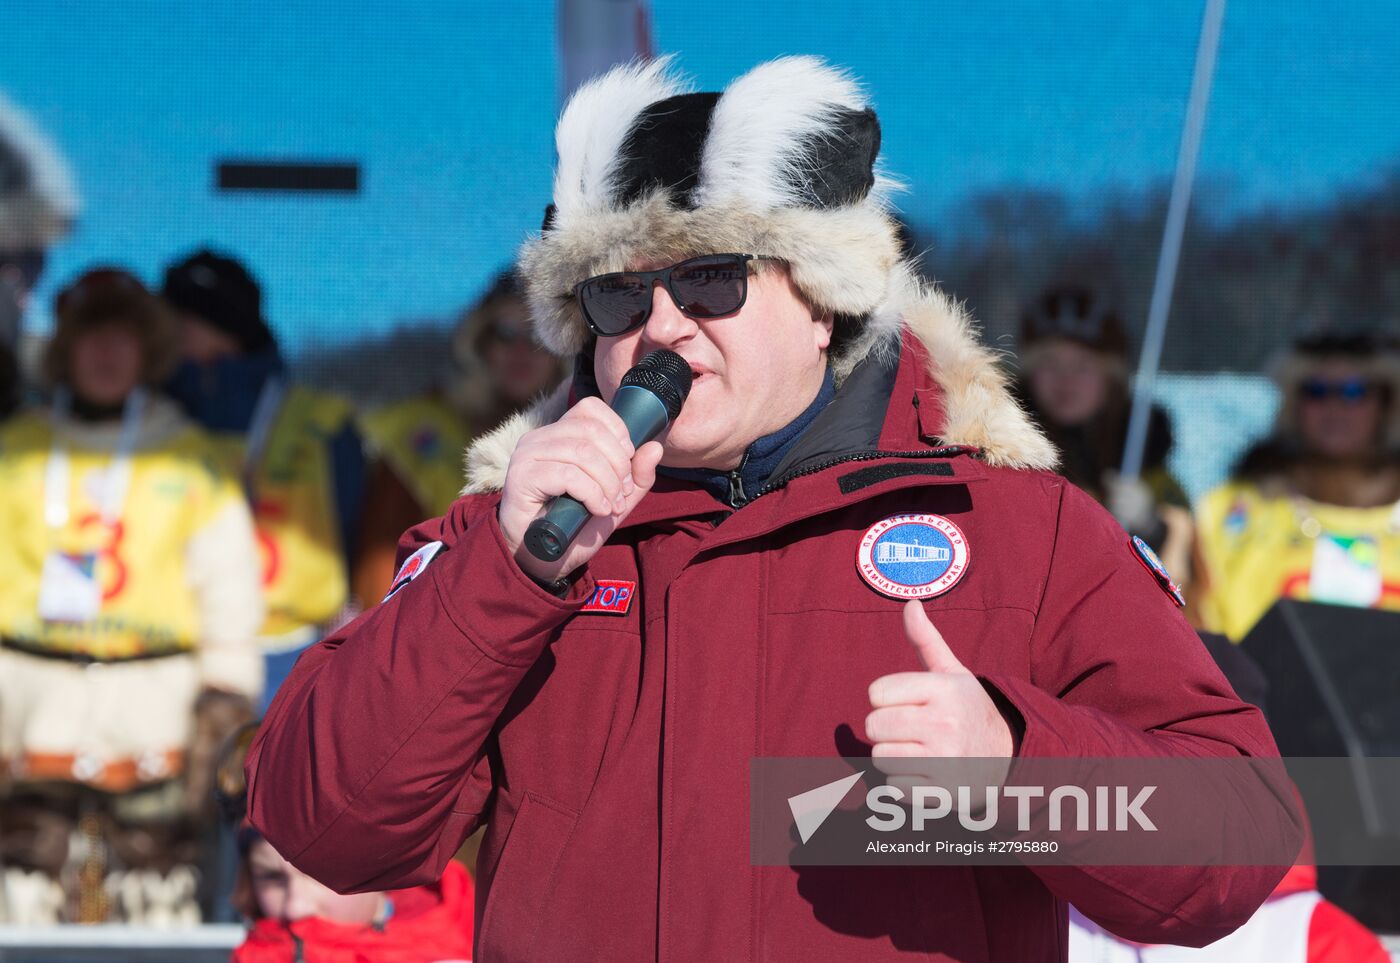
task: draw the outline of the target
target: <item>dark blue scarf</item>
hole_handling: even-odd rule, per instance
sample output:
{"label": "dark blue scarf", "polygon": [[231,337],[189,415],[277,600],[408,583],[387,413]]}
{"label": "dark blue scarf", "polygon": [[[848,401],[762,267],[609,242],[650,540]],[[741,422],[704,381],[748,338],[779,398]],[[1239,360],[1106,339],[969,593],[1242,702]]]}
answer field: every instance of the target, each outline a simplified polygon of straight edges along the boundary
{"label": "dark blue scarf", "polygon": [[191,418],[212,431],[221,432],[247,432],[262,389],[271,377],[284,373],[284,364],[276,348],[257,353],[223,358],[209,364],[202,364],[186,361],[178,367],[166,387],[168,393],[178,401]]}

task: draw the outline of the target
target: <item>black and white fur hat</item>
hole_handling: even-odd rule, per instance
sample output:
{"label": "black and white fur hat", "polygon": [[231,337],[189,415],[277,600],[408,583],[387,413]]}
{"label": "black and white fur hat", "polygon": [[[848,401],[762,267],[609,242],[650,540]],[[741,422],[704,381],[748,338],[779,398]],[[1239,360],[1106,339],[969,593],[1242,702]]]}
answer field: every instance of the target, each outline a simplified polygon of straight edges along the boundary
{"label": "black and white fur hat", "polygon": [[561,357],[577,354],[590,336],[572,292],[576,284],[591,275],[623,270],[636,259],[678,260],[705,253],[746,253],[773,256],[786,261],[796,286],[815,307],[836,316],[836,330],[829,356],[838,379],[866,354],[881,333],[868,321],[902,271],[898,233],[886,202],[894,184],[877,170],[881,129],[862,89],[849,75],[814,57],[799,56],[766,62],[731,83],[722,93],[694,93],[672,72],[670,58],[617,68],[579,89],[566,106],[556,129],[557,164],[553,194],[542,231],[524,244],[519,261],[540,342]]}

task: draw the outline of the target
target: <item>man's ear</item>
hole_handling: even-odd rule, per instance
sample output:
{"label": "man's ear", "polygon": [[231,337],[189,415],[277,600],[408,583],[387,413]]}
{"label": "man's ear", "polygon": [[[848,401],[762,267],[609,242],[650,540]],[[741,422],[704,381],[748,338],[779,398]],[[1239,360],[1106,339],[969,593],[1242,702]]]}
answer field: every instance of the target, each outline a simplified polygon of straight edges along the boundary
{"label": "man's ear", "polygon": [[816,340],[816,347],[824,352],[830,345],[834,329],[834,312],[829,310],[813,318]]}

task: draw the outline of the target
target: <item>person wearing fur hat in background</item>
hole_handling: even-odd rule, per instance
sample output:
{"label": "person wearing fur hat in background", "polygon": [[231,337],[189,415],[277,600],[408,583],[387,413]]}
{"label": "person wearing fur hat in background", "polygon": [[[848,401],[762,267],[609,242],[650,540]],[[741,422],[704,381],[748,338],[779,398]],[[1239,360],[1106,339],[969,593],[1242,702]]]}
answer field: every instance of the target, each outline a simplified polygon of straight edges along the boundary
{"label": "person wearing fur hat in background", "polygon": [[[856,81],[813,57],[790,57],[760,65],[718,93],[690,93],[665,60],[615,70],[577,91],[559,119],[553,204],[519,260],[540,341],[576,368],[555,395],[471,445],[467,491],[443,517],[414,527],[400,545],[404,561],[388,599],[305,654],[274,702],[248,756],[249,818],[293,864],[342,893],[434,880],[463,839],[482,823],[476,960],[1063,960],[1068,901],[1131,939],[1202,944],[1228,933],[1265,899],[1285,867],[757,866],[750,848],[753,757],[871,757],[878,767],[898,756],[1277,756],[1263,718],[1234,695],[1181,615],[1176,598],[1098,503],[1051,472],[1056,453],[1014,401],[996,361],[952,299],[915,281],[887,206],[889,183],[878,171],[880,124]],[[634,449],[610,403],[625,372],[658,348],[679,353],[694,377],[684,408],[659,438]],[[1302,835],[1288,788],[1259,781],[1252,802],[1209,798],[1210,836],[1267,835],[1291,863]],[[556,563],[537,560],[522,544],[527,526],[560,493],[578,498],[594,517]]]}
{"label": "person wearing fur hat in background", "polygon": [[215,748],[251,716],[264,678],[255,636],[262,610],[252,523],[236,481],[219,467],[213,442],[155,390],[172,363],[173,323],[159,300],[128,272],[105,268],[88,271],[58,294],[55,309],[57,324],[45,358],[45,375],[54,395],[51,408],[22,413],[0,429],[0,721],[0,758],[9,781],[2,815],[7,906],[13,922],[128,920],[153,924],[198,922],[193,869],[201,822],[209,815],[207,777]]}
{"label": "person wearing fur hat in background", "polygon": [[446,511],[462,489],[461,457],[470,440],[488,431],[555,386],[561,374],[560,362],[534,342],[522,287],[514,271],[503,271],[495,277],[487,291],[461,315],[452,338],[452,369],[444,384],[433,392],[368,411],[360,417],[360,427],[372,459],[366,486],[366,503],[374,509],[363,513],[354,579],[356,597],[378,601],[390,588],[400,534],[413,524]]}
{"label": "person wearing fur hat in background", "polygon": [[1156,551],[1184,594],[1189,596],[1192,525],[1189,498],[1165,465],[1173,444],[1169,414],[1155,404],[1150,411],[1142,474],[1131,482],[1119,476],[1131,404],[1128,380],[1128,348],[1122,321],[1101,295],[1077,285],[1050,287],[1026,307],[1022,320],[1020,366],[1023,375],[1017,390],[1028,409],[1060,453],[1060,471],[1070,481],[1103,503],[1127,531],[1142,538]]}
{"label": "person wearing fur hat in background", "polygon": [[364,502],[365,458],[351,403],[341,397],[291,382],[262,308],[262,289],[240,260],[203,249],[167,267],[161,293],[178,318],[181,359],[166,387],[190,416],[218,438],[231,470],[241,479],[256,520],[267,614],[259,635],[266,655],[268,699],[300,652],[351,607],[350,574]]}
{"label": "person wearing fur hat in background", "polygon": [[1329,333],[1300,339],[1274,373],[1282,400],[1274,433],[1245,453],[1229,481],[1206,495],[1197,506],[1197,567],[1201,581],[1193,602],[1193,618],[1202,627],[1240,641],[1278,598],[1294,598],[1334,604],[1400,609],[1400,355],[1393,341],[1373,333]]}
{"label": "person wearing fur hat in background", "polygon": [[68,164],[48,137],[44,135],[20,109],[0,92],[0,420],[12,414],[20,404],[22,389],[19,349],[22,319],[30,294],[43,274],[49,247],[69,233],[77,216],[79,203]]}

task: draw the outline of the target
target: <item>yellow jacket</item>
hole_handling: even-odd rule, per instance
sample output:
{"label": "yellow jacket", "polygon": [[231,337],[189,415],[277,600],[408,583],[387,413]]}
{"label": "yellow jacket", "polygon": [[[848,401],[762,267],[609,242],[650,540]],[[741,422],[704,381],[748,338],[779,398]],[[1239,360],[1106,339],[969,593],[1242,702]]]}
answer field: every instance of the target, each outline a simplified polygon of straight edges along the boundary
{"label": "yellow jacket", "polygon": [[1242,639],[1276,600],[1283,598],[1400,609],[1400,511],[1394,506],[1361,509],[1322,504],[1285,493],[1267,493],[1252,481],[1232,481],[1208,493],[1197,506],[1199,561],[1204,570],[1198,589],[1201,627],[1224,634],[1237,641]]}
{"label": "yellow jacket", "polygon": [[463,484],[463,459],[470,436],[463,419],[444,402],[433,397],[417,397],[370,411],[360,418],[362,433],[370,450],[387,464],[429,517],[443,514],[458,496]]}
{"label": "yellow jacket", "polygon": [[[272,651],[299,647],[319,635],[319,629],[343,610],[348,597],[348,569],[337,521],[329,442],[349,421],[353,409],[339,397],[292,385],[280,403],[264,449],[254,467],[250,488],[267,614],[259,634],[264,648]],[[230,473],[242,475],[248,438],[240,433],[215,436]]]}
{"label": "yellow jacket", "polygon": [[[46,410],[21,414],[0,429],[0,630],[0,753],[24,778],[74,778],[112,788],[124,782],[170,775],[188,739],[191,708],[200,689],[211,687],[258,698],[264,673],[254,634],[263,612],[251,520],[237,482],[223,470],[213,442],[165,399],[151,398],[142,417],[131,461],[130,483],[118,518],[109,526],[97,500],[113,466],[120,425],[59,419]],[[39,615],[41,583],[46,561],[56,554],[89,561],[101,595],[95,617],[81,621],[61,621]],[[47,472],[56,431],[69,461],[66,519],[61,527],[51,527],[45,513]],[[78,663],[76,657],[103,663],[98,670]]]}

